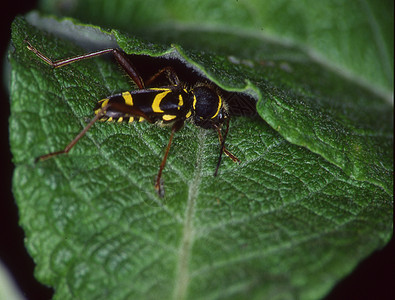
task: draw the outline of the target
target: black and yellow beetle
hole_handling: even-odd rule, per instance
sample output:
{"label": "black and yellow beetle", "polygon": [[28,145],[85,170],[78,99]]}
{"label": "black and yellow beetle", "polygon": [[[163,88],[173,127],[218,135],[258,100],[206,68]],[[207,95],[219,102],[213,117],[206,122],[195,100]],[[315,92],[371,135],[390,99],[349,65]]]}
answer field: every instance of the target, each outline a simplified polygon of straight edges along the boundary
{"label": "black and yellow beetle", "polygon": [[[205,80],[200,80],[192,84],[186,84],[180,81],[174,69],[170,66],[162,68],[144,82],[139,74],[124,52],[116,48],[106,49],[70,58],[53,61],[39,51],[29,42],[25,41],[29,50],[33,52],[42,60],[54,68],[58,68],[75,62],[109,53],[112,53],[119,64],[136,84],[139,89],[109,96],[99,101],[95,109],[95,116],[85,127],[63,150],[51,153],[38,157],[37,160],[44,160],[58,155],[67,153],[90,128],[98,120],[106,121],[129,122],[146,120],[151,123],[167,124],[171,126],[171,135],[156,178],[155,188],[159,196],[164,196],[161,178],[162,172],[165,166],[174,133],[181,129],[186,120],[190,120],[197,126],[207,129],[213,129],[217,131],[220,143],[220,154],[214,176],[216,176],[222,157],[223,152],[235,162],[240,161],[225,148],[225,142],[229,127],[229,113],[227,104],[217,86]],[[169,85],[157,87],[149,87],[161,77],[165,77]],[[224,135],[220,132],[223,122],[227,122]]]}

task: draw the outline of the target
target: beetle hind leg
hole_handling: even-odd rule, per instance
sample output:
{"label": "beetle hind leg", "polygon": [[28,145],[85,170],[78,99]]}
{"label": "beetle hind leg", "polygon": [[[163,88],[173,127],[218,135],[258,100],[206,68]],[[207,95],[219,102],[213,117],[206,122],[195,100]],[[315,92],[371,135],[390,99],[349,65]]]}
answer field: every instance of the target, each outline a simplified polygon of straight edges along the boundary
{"label": "beetle hind leg", "polygon": [[232,161],[236,163],[240,163],[241,161],[234,155],[231,152],[227,150],[225,146],[225,142],[229,129],[229,117],[227,120],[227,125],[224,136],[222,136],[221,130],[220,126],[215,126],[215,128],[217,132],[220,144],[221,145],[220,152],[217,164],[216,169],[214,173],[214,176],[217,176],[220,165],[222,158],[222,154],[225,153]]}

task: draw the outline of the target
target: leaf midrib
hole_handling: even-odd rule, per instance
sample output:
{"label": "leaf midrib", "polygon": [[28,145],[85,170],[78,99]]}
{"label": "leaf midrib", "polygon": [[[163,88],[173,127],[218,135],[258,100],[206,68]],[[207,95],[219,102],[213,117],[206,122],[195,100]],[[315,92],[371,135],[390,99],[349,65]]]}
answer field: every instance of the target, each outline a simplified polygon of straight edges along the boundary
{"label": "leaf midrib", "polygon": [[186,299],[190,278],[189,262],[192,248],[195,237],[195,231],[193,221],[195,213],[195,207],[203,174],[202,170],[204,158],[204,150],[206,138],[206,130],[199,128],[197,135],[197,147],[194,174],[189,184],[188,195],[184,216],[183,231],[178,253],[177,267],[174,286],[173,299],[179,300]]}

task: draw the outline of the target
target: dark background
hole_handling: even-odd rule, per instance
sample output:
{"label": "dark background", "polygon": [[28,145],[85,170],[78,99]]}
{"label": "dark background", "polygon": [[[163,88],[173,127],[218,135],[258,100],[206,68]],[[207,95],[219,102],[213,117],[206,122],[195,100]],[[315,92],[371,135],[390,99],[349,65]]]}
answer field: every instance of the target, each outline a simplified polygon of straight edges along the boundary
{"label": "dark background", "polygon": [[[0,241],[0,258],[10,272],[20,289],[27,299],[52,299],[53,290],[41,284],[33,278],[34,263],[24,247],[24,233],[18,225],[18,211],[11,190],[11,184],[13,168],[8,136],[9,101],[5,86],[4,80],[1,78],[0,89],[0,98],[1,104],[0,115],[0,152],[2,163],[1,171],[2,185],[0,205],[0,226],[1,230]],[[354,272],[339,283],[326,298],[327,300],[342,299],[395,299],[395,243],[393,238],[391,243],[381,250],[374,253],[359,265]],[[0,13],[1,27],[0,46],[1,72],[3,72],[3,66],[10,36],[11,23],[15,16],[24,14],[36,7],[37,1],[14,0],[8,7],[3,6]]]}

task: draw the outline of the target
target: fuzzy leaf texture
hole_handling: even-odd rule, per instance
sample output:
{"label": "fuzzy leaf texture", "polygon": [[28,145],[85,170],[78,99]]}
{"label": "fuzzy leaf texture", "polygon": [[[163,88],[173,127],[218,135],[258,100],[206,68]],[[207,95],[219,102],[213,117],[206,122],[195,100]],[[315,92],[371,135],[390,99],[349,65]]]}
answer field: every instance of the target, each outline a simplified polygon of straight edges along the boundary
{"label": "fuzzy leaf texture", "polygon": [[[188,46],[188,41],[174,45],[148,43],[115,30],[110,31],[68,19],[53,19],[36,15],[15,19],[12,30],[12,51],[10,140],[16,166],[13,189],[20,211],[21,223],[26,233],[26,246],[37,264],[36,276],[42,282],[55,288],[55,299],[257,299],[278,297],[282,299],[317,299],[328,293],[335,283],[352,270],[360,260],[389,240],[392,228],[392,144],[391,105],[370,90],[314,62],[299,49],[265,41],[261,48],[266,58],[247,58],[215,48],[208,48],[204,51]],[[213,176],[219,148],[216,133],[188,124],[176,135],[163,177],[166,191],[164,199],[157,198],[153,184],[170,132],[168,128],[162,128],[145,123],[121,124],[96,123],[68,154],[34,164],[36,156],[61,149],[81,130],[92,116],[96,101],[114,93],[135,88],[112,61],[98,58],[54,70],[28,51],[23,41],[26,37],[44,53],[53,58],[62,58],[86,52],[78,46],[87,36],[97,44],[113,39],[128,54],[168,55],[178,57],[226,90],[247,92],[257,98],[258,116],[233,118],[227,141],[228,149],[243,161],[239,166],[224,157],[218,178]],[[208,39],[212,44],[220,38],[222,47],[235,38],[213,32]],[[244,44],[255,49],[257,41],[247,37]]]}

